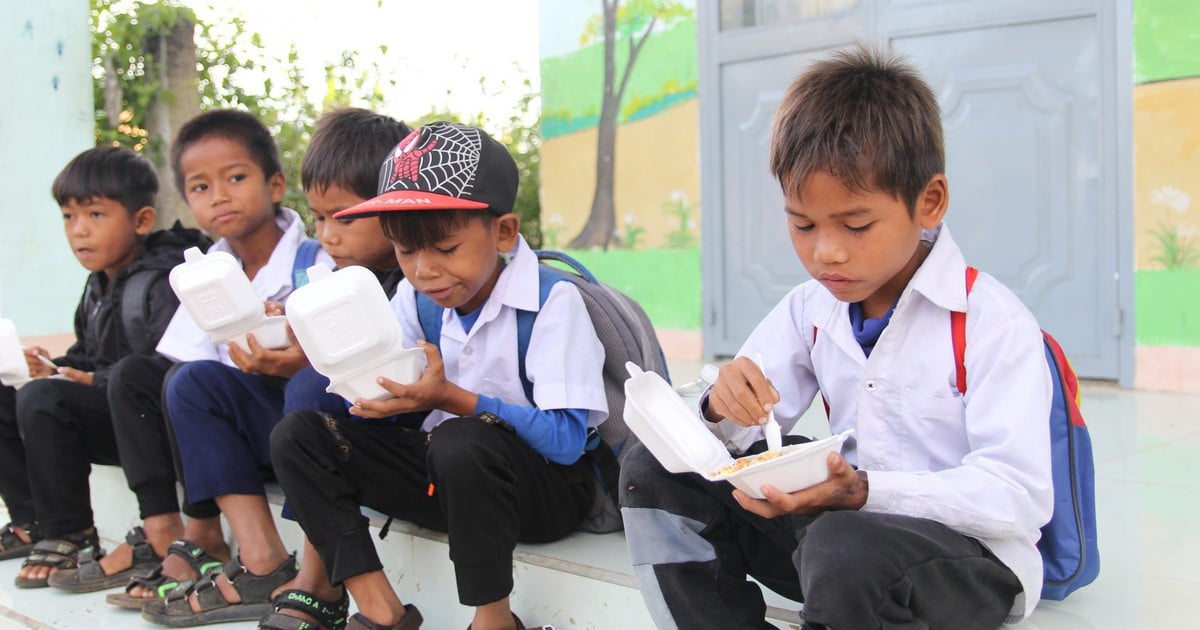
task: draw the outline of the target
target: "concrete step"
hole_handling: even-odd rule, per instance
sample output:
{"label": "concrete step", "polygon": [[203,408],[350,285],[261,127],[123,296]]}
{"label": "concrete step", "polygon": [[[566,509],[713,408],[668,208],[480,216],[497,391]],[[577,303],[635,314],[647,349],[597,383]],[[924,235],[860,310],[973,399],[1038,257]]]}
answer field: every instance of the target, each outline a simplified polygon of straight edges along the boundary
{"label": "concrete step", "polygon": [[[654,628],[633,578],[623,533],[601,535],[575,533],[563,540],[543,545],[520,545],[514,555],[513,609],[528,623],[552,624],[559,630],[584,630]],[[401,598],[418,606],[426,620],[425,627],[434,629],[467,627],[473,611],[459,604],[445,534],[394,520],[385,539],[376,542],[387,573]],[[141,619],[136,612],[118,609],[103,602],[106,592],[80,595],[67,594],[53,589],[18,590],[12,583],[21,563],[15,560],[0,562],[0,630],[10,627],[43,628],[157,628]],[[112,548],[137,521],[136,503],[119,468],[99,465],[93,469],[91,484],[96,523],[107,548]],[[280,531],[289,549],[301,549],[303,537],[299,526],[278,516],[283,497],[276,487],[268,491]],[[768,594],[771,621],[781,628],[798,627],[797,605]],[[381,514],[369,514],[375,534],[385,521]],[[254,628],[254,623],[222,625],[231,628]]]}

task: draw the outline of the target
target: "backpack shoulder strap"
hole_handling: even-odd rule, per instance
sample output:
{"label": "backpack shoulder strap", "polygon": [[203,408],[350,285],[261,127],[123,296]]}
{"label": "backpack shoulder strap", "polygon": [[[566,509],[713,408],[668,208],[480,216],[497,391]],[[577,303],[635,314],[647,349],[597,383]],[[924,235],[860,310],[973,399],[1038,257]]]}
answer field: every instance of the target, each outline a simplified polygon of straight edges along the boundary
{"label": "backpack shoulder strap", "polygon": [[299,245],[294,259],[292,273],[292,281],[293,289],[299,288],[308,283],[307,269],[315,263],[317,253],[320,249],[320,244],[318,240],[313,238],[306,238]]}
{"label": "backpack shoulder strap", "polygon": [[[537,311],[518,310],[516,314],[517,334],[518,366],[519,377],[527,400],[533,403],[533,386],[527,377],[525,361]],[[440,341],[442,322],[442,308],[424,294],[414,290],[419,323],[426,340],[440,348]],[[563,273],[551,267],[539,264],[539,308],[544,305],[554,284],[568,279]]]}
{"label": "backpack shoulder strap", "polygon": [[120,308],[120,316],[122,328],[127,341],[135,353],[144,354],[148,351],[145,330],[150,317],[149,292],[151,285],[167,272],[163,270],[153,269],[142,269],[131,274],[126,278],[123,285]]}
{"label": "backpack shoulder strap", "polygon": [[427,342],[433,344],[440,349],[440,341],[442,322],[442,307],[427,296],[414,289],[418,319],[419,324]]}
{"label": "backpack shoulder strap", "polygon": [[[957,390],[965,395],[967,387],[965,362],[966,340],[966,312],[950,311],[952,342],[955,357]],[[968,266],[965,275],[966,292],[969,296],[978,275],[978,269]]]}
{"label": "backpack shoulder strap", "polygon": [[[533,404],[533,386],[527,377],[526,358],[534,321],[539,312],[533,311],[518,310],[516,315],[517,329],[518,372],[527,400]],[[549,266],[539,263],[539,309],[544,305],[552,288],[555,283],[568,280],[563,273]],[[540,259],[543,254],[543,250],[537,250]]]}

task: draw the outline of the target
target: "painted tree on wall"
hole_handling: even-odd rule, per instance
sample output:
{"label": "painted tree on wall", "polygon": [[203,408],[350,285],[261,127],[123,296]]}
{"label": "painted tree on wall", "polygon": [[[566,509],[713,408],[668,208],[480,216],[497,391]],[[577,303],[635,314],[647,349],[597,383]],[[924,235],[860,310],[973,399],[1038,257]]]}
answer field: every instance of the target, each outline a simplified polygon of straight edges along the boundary
{"label": "painted tree on wall", "polygon": [[[619,108],[639,53],[656,26],[665,26],[690,15],[690,11],[680,3],[669,0],[631,0],[623,5],[620,0],[600,0],[602,11],[589,20],[582,37],[584,45],[602,37],[604,61],[602,97],[598,128],[595,187],[589,216],[581,232],[570,241],[569,248],[580,249],[598,246],[607,249],[612,243],[616,226],[614,199],[616,140]],[[627,46],[622,66],[618,74],[618,48],[622,45]]]}

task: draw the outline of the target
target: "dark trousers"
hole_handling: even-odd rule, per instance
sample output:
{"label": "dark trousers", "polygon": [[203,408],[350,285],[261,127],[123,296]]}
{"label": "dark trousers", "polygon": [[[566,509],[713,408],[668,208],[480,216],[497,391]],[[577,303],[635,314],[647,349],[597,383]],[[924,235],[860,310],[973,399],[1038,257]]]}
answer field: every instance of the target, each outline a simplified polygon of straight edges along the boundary
{"label": "dark trousers", "polygon": [[562,538],[578,525],[591,506],[594,485],[590,466],[584,459],[569,467],[549,462],[513,433],[475,417],[448,419],[428,434],[411,428],[411,422],[371,423],[319,412],[300,412],[287,415],[271,435],[271,451],[277,476],[306,535],[321,556],[333,585],[352,577],[382,569],[360,505],[425,527],[447,532],[461,604],[476,606],[500,600],[512,591],[512,552],[518,542],[543,543]]}
{"label": "dark trousers", "polygon": [[200,501],[226,495],[264,495],[263,479],[272,477],[269,443],[270,432],[282,417],[284,379],[249,374],[215,361],[196,361],[182,364],[167,383],[166,405],[177,442],[187,498],[191,501]]}
{"label": "dark trousers", "polygon": [[889,514],[854,511],[839,511],[764,519],[741,509],[732,497],[730,484],[710,482],[692,474],[675,475],[664,470],[646,448],[639,443],[622,463],[621,502],[628,543],[639,587],[659,627],[699,628],[773,628],[764,621],[765,604],[758,586],[746,579],[747,574],[784,596],[804,603],[802,614],[807,626],[839,629],[900,628],[995,629],[1003,623],[1021,586],[1015,575],[977,541],[930,520]]}
{"label": "dark trousers", "polygon": [[[170,424],[165,418],[164,407],[165,385],[168,378],[178,367],[170,360],[160,355],[151,356],[134,354],[121,359],[111,367],[107,393],[118,450],[128,485],[137,497],[141,519],[180,511],[176,484],[180,476],[177,447]],[[215,503],[207,500],[192,505],[185,500],[182,511],[191,518],[210,518],[220,513]]]}
{"label": "dark trousers", "polygon": [[24,444],[21,439],[16,410],[16,390],[8,386],[0,386],[0,497],[4,501],[12,522],[23,525],[32,524],[35,520],[34,504],[26,467]]}
{"label": "dark trousers", "polygon": [[25,458],[40,537],[53,538],[91,528],[93,521],[88,480],[92,464],[119,465],[118,453],[104,389],[59,378],[45,378],[32,381],[16,393],[17,419],[25,449]]}

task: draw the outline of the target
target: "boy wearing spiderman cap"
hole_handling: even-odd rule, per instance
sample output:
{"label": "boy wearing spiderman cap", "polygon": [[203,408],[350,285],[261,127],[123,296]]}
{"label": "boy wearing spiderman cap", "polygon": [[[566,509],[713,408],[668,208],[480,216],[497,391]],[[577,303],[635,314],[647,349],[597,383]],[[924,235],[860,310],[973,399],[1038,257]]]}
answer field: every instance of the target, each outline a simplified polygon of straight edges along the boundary
{"label": "boy wearing spiderman cap", "polygon": [[[476,609],[470,626],[476,630],[523,628],[508,604],[512,585],[512,552],[517,542],[544,543],[566,536],[585,517],[591,505],[594,483],[590,466],[582,457],[588,426],[596,426],[608,416],[602,376],[603,350],[579,293],[568,283],[556,283],[539,307],[538,259],[518,231],[519,219],[512,211],[518,183],[517,167],[503,146],[477,128],[439,121],[420,128],[400,143],[381,167],[378,197],[339,213],[336,217],[378,214],[405,276],[392,301],[408,346],[421,345],[429,365],[416,383],[403,385],[380,378],[380,382],[394,397],[381,401],[357,400],[348,412],[361,419],[311,412],[290,413],[273,431],[271,443],[275,472],[301,525],[324,567],[326,583],[293,586],[335,601],[344,586],[359,605],[347,628],[418,628],[422,617],[413,604],[403,605],[385,576],[360,505],[447,533],[461,602]],[[538,311],[524,360],[534,399],[527,399],[519,374],[516,323],[518,310]],[[441,322],[440,339],[426,339],[418,316],[418,300],[435,302]],[[380,423],[368,420],[399,415],[399,421]]]}

